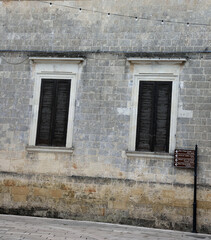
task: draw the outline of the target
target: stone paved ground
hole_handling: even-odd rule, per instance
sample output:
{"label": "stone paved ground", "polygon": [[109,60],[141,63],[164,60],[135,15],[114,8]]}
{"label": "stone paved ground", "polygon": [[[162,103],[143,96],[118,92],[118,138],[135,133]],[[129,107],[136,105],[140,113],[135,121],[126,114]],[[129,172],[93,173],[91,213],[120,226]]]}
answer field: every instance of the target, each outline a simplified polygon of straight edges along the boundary
{"label": "stone paved ground", "polygon": [[184,232],[161,230],[138,227],[123,225],[100,223],[77,221],[70,220],[52,219],[41,218],[20,216],[4,215],[0,215],[0,239],[9,240],[35,240],[39,239],[44,240],[51,240],[49,239],[58,240],[63,240],[67,239],[74,240],[131,240],[140,240],[144,239],[149,240],[189,240],[200,239],[211,240],[211,235],[201,234],[196,234]]}

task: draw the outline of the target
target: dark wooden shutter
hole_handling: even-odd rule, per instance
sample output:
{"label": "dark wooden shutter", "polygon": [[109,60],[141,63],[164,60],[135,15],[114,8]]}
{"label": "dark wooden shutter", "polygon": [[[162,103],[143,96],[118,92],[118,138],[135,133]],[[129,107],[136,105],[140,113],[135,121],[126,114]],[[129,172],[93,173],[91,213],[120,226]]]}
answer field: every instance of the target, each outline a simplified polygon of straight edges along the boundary
{"label": "dark wooden shutter", "polygon": [[55,146],[65,146],[66,144],[66,135],[67,131],[68,113],[69,106],[70,88],[70,81],[65,80],[61,80],[57,82],[57,86],[56,91],[57,92],[55,100],[56,100],[55,107],[55,114],[54,118],[53,135],[52,145]]}
{"label": "dark wooden shutter", "polygon": [[136,150],[151,151],[152,151],[151,147],[153,138],[152,139],[153,129],[153,119],[154,93],[154,82],[140,82],[139,91],[139,100],[138,109],[137,128],[136,149]]}
{"label": "dark wooden shutter", "polygon": [[55,146],[66,146],[66,137],[68,117],[69,104],[70,92],[70,81],[68,80],[44,79],[42,79],[40,100],[38,120],[37,131],[36,145]]}
{"label": "dark wooden shutter", "polygon": [[171,82],[158,82],[157,85],[157,97],[156,101],[157,103],[155,119],[156,124],[155,133],[154,151],[163,152],[168,152],[169,148],[169,136],[170,122],[171,102],[171,91],[172,87]]}
{"label": "dark wooden shutter", "polygon": [[51,145],[52,131],[53,111],[54,100],[55,92],[55,84],[54,80],[47,79],[43,79],[41,85],[40,103],[39,108],[38,124],[37,129],[37,134],[36,145]]}
{"label": "dark wooden shutter", "polygon": [[172,82],[148,82],[140,81],[139,92],[138,114],[137,123],[136,148],[136,150],[141,151],[156,151],[161,152],[166,151],[167,153],[169,146],[169,133],[170,123],[171,101],[171,96]]}

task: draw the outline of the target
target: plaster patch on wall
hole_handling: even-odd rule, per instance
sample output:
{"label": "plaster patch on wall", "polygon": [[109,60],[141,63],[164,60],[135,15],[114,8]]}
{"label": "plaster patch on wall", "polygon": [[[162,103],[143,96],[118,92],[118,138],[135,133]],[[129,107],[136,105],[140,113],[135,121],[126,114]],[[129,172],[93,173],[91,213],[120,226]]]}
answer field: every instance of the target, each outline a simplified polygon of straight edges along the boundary
{"label": "plaster patch on wall", "polygon": [[180,89],[183,89],[184,87],[184,82],[181,81],[180,84]]}
{"label": "plaster patch on wall", "polygon": [[132,87],[133,85],[133,80],[130,80],[128,84],[128,87]]}
{"label": "plaster patch on wall", "polygon": [[117,111],[119,115],[130,115],[130,108],[117,108]]}
{"label": "plaster patch on wall", "polygon": [[78,107],[80,106],[80,104],[79,100],[75,100],[75,106]]}
{"label": "plaster patch on wall", "polygon": [[179,103],[178,116],[180,118],[192,118],[193,116],[193,111],[189,110],[184,110],[183,108],[183,104],[181,103]]}

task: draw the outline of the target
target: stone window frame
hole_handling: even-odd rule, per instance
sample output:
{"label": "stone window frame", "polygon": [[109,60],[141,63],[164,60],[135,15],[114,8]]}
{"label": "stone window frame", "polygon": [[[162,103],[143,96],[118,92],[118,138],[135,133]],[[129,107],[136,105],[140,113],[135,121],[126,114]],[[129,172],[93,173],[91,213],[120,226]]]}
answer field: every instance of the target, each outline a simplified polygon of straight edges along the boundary
{"label": "stone window frame", "polygon": [[[32,115],[30,127],[29,140],[29,145],[26,146],[27,151],[42,152],[62,152],[73,153],[72,139],[73,141],[73,126],[75,107],[76,96],[78,81],[80,76],[82,65],[84,58],[46,58],[32,57],[28,59],[30,59],[31,67],[31,76],[34,82],[34,86],[33,97],[31,100],[32,110]],[[71,82],[70,98],[69,107],[68,119],[67,130],[66,145],[65,147],[43,146],[36,146],[37,124],[38,120],[39,106],[41,87],[41,83],[42,79],[63,79],[70,80]]]}
{"label": "stone window frame", "polygon": [[[186,60],[185,58],[178,59],[144,58],[129,58],[127,59],[130,64],[130,72],[133,76],[132,83],[133,81],[132,88],[131,108],[130,121],[130,126],[128,147],[128,151],[126,151],[126,155],[135,157],[139,156],[150,157],[155,156],[163,158],[164,157],[168,157],[173,154],[176,146],[176,135],[178,112],[178,106],[179,84],[179,76],[182,66]],[[161,152],[140,152],[135,150],[136,139],[137,121],[138,96],[139,92],[139,81],[168,81],[172,82],[172,91],[171,108],[170,125],[169,148],[169,153]]]}

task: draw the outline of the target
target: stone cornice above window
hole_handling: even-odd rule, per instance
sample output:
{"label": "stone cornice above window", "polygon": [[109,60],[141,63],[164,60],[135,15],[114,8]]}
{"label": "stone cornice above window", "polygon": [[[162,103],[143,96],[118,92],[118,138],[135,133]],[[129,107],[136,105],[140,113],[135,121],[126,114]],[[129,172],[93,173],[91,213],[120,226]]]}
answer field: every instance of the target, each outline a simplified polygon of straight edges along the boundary
{"label": "stone cornice above window", "polygon": [[168,63],[169,64],[181,64],[187,61],[187,59],[183,58],[127,58],[127,62],[128,61],[133,64],[144,64],[149,63],[151,64],[153,62],[158,62],[160,64],[164,63],[164,64]]}
{"label": "stone cornice above window", "polygon": [[71,63],[78,64],[84,61],[84,59],[82,58],[55,58],[51,57],[53,58],[49,57],[30,57],[29,59],[33,61],[35,63],[52,63],[50,62],[56,63],[60,62],[64,63],[66,62]]}

